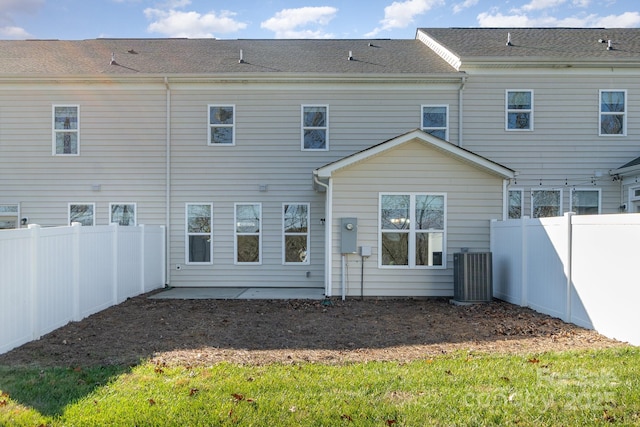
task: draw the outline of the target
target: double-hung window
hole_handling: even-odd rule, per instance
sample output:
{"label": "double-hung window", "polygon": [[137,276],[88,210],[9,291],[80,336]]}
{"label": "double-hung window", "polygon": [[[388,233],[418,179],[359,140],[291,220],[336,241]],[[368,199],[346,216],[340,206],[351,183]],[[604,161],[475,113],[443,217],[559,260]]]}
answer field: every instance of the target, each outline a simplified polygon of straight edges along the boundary
{"label": "double-hung window", "polygon": [[136,226],[136,203],[110,203],[109,207],[110,215],[110,224],[117,224],[123,226]]}
{"label": "double-hung window", "polygon": [[562,189],[541,189],[539,190],[532,190],[531,198],[532,218],[536,218],[560,216],[562,215],[562,208],[561,204],[562,198]]}
{"label": "double-hung window", "polygon": [[600,214],[600,202],[601,198],[600,189],[588,189],[574,188],[571,190],[570,207],[570,211],[583,215],[595,215]]}
{"label": "double-hung window", "polygon": [[79,137],[79,105],[53,105],[53,155],[79,155],[80,138]]}
{"label": "double-hung window", "polygon": [[626,90],[600,90],[600,105],[599,136],[622,136],[626,135],[626,97]]}
{"label": "double-hung window", "polygon": [[426,132],[444,140],[448,140],[448,105],[422,105],[421,124],[421,129]]}
{"label": "double-hung window", "polygon": [[533,131],[533,91],[529,90],[506,90],[506,130],[523,131]]}
{"label": "double-hung window", "polygon": [[185,262],[188,264],[212,264],[212,247],[213,243],[212,226],[212,204],[208,203],[186,203],[186,230],[187,238],[186,257]]}
{"label": "double-hung window", "polygon": [[309,204],[305,203],[292,203],[283,205],[283,260],[284,264],[309,264]]}
{"label": "double-hung window", "polygon": [[261,226],[262,208],[260,203],[235,203],[235,264],[250,264],[259,265],[261,262],[261,238],[262,228]]}
{"label": "double-hung window", "polygon": [[508,219],[518,219],[522,217],[523,209],[523,189],[510,189],[508,195]]}
{"label": "double-hung window", "polygon": [[20,209],[18,204],[0,204],[0,229],[14,229],[19,228],[19,213]]}
{"label": "double-hung window", "polygon": [[329,138],[328,105],[303,105],[302,108],[302,150],[323,150],[325,151],[329,149]]}
{"label": "double-hung window", "polygon": [[380,194],[379,222],[380,226],[379,243],[379,262],[381,266],[413,268],[444,267],[446,258],[445,250],[446,244],[446,194]]}
{"label": "double-hung window", "polygon": [[79,223],[83,226],[95,226],[95,203],[69,203],[68,208],[68,224]]}
{"label": "double-hung window", "polygon": [[213,146],[226,146],[235,145],[235,105],[208,105],[208,145]]}

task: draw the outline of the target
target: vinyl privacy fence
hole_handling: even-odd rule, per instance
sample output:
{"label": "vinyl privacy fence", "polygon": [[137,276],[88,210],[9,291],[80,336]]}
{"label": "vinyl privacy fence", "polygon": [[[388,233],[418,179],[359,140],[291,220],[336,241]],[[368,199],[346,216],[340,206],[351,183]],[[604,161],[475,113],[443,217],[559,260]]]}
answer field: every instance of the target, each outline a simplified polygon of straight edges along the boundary
{"label": "vinyl privacy fence", "polygon": [[562,217],[497,221],[491,221],[491,249],[493,256],[493,293],[495,297],[518,305],[531,307],[535,310],[587,328],[594,329],[603,335],[640,346],[640,276],[637,271],[640,260],[640,214],[602,215],[585,216],[569,213]]}
{"label": "vinyl privacy fence", "polygon": [[0,231],[0,354],[25,343],[36,339],[72,321],[78,321],[90,315],[122,302],[126,299],[165,286],[165,231],[163,226],[122,227],[117,225],[86,227],[76,225],[68,227],[43,228],[32,224],[28,229]]}

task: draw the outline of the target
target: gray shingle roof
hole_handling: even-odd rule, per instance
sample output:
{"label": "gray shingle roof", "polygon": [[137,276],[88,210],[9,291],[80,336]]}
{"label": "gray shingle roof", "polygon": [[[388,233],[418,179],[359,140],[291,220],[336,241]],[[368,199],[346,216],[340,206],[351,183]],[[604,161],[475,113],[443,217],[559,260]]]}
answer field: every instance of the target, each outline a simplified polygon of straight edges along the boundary
{"label": "gray shingle roof", "polygon": [[[50,40],[0,41],[0,75],[100,75],[123,74],[196,74],[225,73],[271,73],[275,72],[294,73],[415,73],[427,74],[456,73],[454,69],[418,40],[226,40],[204,39],[96,39],[94,40],[66,41]],[[239,63],[241,49],[246,63]],[[116,65],[109,65],[114,52]],[[350,50],[353,54],[353,61],[347,60]]]}
{"label": "gray shingle roof", "polygon": [[[530,60],[543,59],[581,62],[586,61],[627,61],[640,62],[640,28],[615,29],[593,28],[421,28],[417,31],[424,32],[462,59],[463,63],[484,58],[500,58],[506,60],[526,59]],[[613,49],[607,51],[607,40],[611,40]],[[512,45],[507,47],[507,39],[510,32]]]}

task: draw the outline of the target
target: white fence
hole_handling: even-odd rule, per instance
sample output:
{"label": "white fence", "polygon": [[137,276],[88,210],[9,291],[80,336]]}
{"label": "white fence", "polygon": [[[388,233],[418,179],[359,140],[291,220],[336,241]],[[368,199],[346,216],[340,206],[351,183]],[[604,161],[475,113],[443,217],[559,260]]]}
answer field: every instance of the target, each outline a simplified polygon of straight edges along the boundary
{"label": "white fence", "polygon": [[122,302],[126,299],[165,286],[165,229],[161,226],[120,227],[116,225],[89,227],[74,226],[70,227],[42,228],[33,224],[29,229],[7,230],[0,232],[0,335],[0,354],[42,336],[72,321],[77,321],[97,312]]}
{"label": "white fence", "polygon": [[493,293],[495,297],[551,315],[587,328],[594,329],[603,335],[640,346],[640,277],[637,267],[640,262],[640,215],[634,214],[582,216],[569,213],[562,217],[497,221],[491,221],[491,250],[493,254]]}

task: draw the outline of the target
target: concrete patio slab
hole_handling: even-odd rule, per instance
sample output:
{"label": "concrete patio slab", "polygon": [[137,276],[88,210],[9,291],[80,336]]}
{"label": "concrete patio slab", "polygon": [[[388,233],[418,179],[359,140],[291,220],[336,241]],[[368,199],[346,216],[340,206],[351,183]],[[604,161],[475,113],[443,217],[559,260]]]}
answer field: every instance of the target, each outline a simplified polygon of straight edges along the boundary
{"label": "concrete patio slab", "polygon": [[200,288],[202,287],[181,287],[179,288],[168,288],[152,295],[148,298],[155,299],[306,299],[319,300],[324,299],[324,288],[256,288],[224,287]]}

